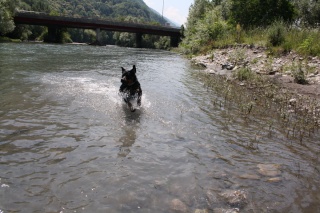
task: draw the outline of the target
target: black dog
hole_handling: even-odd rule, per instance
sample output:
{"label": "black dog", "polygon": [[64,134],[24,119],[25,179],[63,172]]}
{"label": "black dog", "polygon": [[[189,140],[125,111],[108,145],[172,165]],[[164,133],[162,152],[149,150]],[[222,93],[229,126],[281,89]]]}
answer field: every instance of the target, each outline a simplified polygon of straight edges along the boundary
{"label": "black dog", "polygon": [[139,107],[141,105],[141,101],[142,91],[140,84],[136,76],[136,68],[134,64],[133,67],[130,71],[128,71],[122,67],[122,77],[121,81],[122,85],[120,87],[119,92],[120,92],[122,96],[124,101],[125,101],[132,112],[136,111],[135,110],[133,107],[132,103],[130,101],[137,99],[137,103]]}

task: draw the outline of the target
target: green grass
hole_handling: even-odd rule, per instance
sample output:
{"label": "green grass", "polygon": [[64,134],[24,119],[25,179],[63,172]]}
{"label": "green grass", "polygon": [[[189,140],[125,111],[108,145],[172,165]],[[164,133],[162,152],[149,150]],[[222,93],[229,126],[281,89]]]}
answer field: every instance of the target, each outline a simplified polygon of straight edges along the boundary
{"label": "green grass", "polygon": [[[289,27],[285,23],[281,22],[276,22],[268,27],[259,27],[252,29],[241,30],[241,32],[235,28],[230,28],[228,32],[223,33],[224,36],[219,37],[214,40],[209,40],[202,45],[197,45],[193,44],[194,48],[190,51],[194,54],[203,54],[216,48],[223,48],[233,46],[237,44],[244,44],[265,47],[269,48],[270,52],[276,55],[286,53],[292,50],[302,55],[309,56],[320,56],[320,29],[308,29]],[[186,46],[187,50],[189,48]]]}
{"label": "green grass", "polygon": [[18,43],[22,41],[19,39],[13,39],[6,37],[0,37],[0,42],[13,42]]}

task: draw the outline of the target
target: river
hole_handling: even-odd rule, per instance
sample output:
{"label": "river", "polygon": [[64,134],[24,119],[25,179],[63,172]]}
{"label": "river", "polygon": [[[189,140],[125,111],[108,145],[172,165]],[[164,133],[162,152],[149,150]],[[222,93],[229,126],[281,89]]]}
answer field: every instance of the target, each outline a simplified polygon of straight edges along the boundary
{"label": "river", "polygon": [[[236,118],[230,123],[223,107],[216,107],[212,102],[218,95],[204,87],[194,74],[198,71],[188,60],[175,53],[155,50],[124,48],[114,46],[60,45],[25,43],[18,44],[2,43],[0,49],[0,212],[64,212],[196,212],[226,212],[230,210],[244,212],[320,212],[320,134],[315,134],[304,143],[289,140],[280,132],[269,136],[263,118],[256,118],[254,125],[237,114],[228,114]],[[143,89],[142,104],[133,114],[125,105],[118,94],[122,67],[130,69],[136,64],[138,78]],[[254,139],[255,147],[250,145]]]}

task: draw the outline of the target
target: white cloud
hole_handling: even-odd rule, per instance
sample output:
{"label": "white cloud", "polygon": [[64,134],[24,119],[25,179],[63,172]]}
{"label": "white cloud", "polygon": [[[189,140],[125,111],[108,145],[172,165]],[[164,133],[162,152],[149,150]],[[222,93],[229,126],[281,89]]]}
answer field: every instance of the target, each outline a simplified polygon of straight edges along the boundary
{"label": "white cloud", "polygon": [[183,16],[181,11],[173,7],[169,7],[167,8],[166,8],[164,12],[164,16],[170,19],[170,20],[179,24],[184,24],[186,21],[187,17]]}

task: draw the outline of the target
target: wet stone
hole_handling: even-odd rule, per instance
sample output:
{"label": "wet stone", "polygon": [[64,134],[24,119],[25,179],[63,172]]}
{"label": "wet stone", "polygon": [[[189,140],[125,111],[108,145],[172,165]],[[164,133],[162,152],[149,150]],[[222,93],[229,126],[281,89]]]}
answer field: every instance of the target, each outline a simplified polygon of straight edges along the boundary
{"label": "wet stone", "polygon": [[197,209],[193,212],[196,213],[208,213],[210,212],[206,209]]}
{"label": "wet stone", "polygon": [[228,209],[217,208],[212,211],[215,213],[239,213],[240,212],[238,208]]}
{"label": "wet stone", "polygon": [[279,175],[281,174],[280,167],[282,167],[278,164],[259,164],[256,166],[260,169],[258,171],[261,175],[274,177]]}
{"label": "wet stone", "polygon": [[172,210],[176,212],[187,212],[188,209],[185,203],[184,204],[181,200],[177,199],[173,199],[170,204],[171,211]]}
{"label": "wet stone", "polygon": [[253,174],[244,174],[239,176],[239,177],[243,179],[258,180],[261,178],[257,175]]}
{"label": "wet stone", "polygon": [[279,177],[273,177],[275,178],[270,178],[269,177],[268,182],[273,183],[277,183],[282,181],[283,180]]}
{"label": "wet stone", "polygon": [[226,201],[230,206],[235,207],[240,207],[238,208],[245,206],[247,203],[247,197],[245,191],[241,190],[228,190],[220,194]]}
{"label": "wet stone", "polygon": [[210,205],[211,205],[218,202],[218,200],[215,193],[211,191],[208,190],[206,194],[209,206]]}

